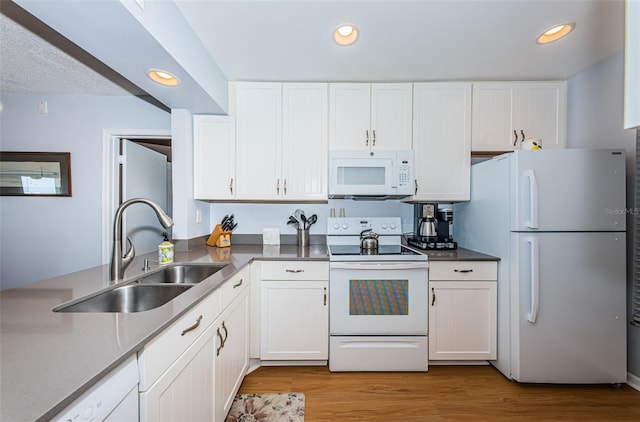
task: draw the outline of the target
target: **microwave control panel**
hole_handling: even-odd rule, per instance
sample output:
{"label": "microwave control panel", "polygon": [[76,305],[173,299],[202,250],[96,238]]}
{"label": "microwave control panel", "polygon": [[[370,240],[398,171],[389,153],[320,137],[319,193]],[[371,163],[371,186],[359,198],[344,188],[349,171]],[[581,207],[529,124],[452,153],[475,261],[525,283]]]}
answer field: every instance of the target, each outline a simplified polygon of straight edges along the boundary
{"label": "microwave control panel", "polygon": [[404,187],[410,185],[412,181],[411,166],[408,160],[399,160],[398,179],[399,187]]}

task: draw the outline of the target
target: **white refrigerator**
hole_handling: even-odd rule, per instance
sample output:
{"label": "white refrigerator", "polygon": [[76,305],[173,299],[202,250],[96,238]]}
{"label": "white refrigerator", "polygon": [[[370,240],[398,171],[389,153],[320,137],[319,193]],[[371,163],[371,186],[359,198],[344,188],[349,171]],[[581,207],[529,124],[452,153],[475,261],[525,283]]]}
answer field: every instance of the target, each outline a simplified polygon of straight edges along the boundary
{"label": "white refrigerator", "polygon": [[497,360],[490,362],[507,377],[520,382],[545,383],[626,383],[626,245],[625,156],[622,150],[563,149],[559,150],[517,151],[473,165],[471,173],[471,201],[455,205],[456,238],[460,246],[499,257],[498,270],[498,343]]}

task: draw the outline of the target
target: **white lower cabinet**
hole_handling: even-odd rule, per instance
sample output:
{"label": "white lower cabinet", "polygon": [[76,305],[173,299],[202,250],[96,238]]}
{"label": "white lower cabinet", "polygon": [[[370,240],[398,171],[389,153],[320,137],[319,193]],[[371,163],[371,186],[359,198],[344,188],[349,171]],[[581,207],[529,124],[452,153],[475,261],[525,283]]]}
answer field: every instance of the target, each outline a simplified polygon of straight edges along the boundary
{"label": "white lower cabinet", "polygon": [[245,288],[224,312],[216,322],[215,347],[215,421],[224,421],[248,368],[249,336],[248,324],[249,314],[249,289]]}
{"label": "white lower cabinet", "polygon": [[328,359],[328,262],[281,261],[262,262],[260,289],[260,360],[312,360],[319,361]]}
{"label": "white lower cabinet", "polygon": [[497,340],[497,266],[495,262],[450,261],[437,262],[431,261],[430,266],[429,291],[429,360],[496,360]]}
{"label": "white lower cabinet", "polygon": [[209,326],[193,345],[163,374],[153,386],[146,391],[140,393],[140,421],[147,421],[212,421],[216,404],[212,395],[214,387],[214,362],[212,358],[214,351],[214,326]]}
{"label": "white lower cabinet", "polygon": [[175,421],[179,420],[202,421],[224,421],[248,367],[248,343],[249,292],[250,276],[248,266],[228,280],[220,287],[144,347],[138,355],[138,364],[140,372],[140,421]]}

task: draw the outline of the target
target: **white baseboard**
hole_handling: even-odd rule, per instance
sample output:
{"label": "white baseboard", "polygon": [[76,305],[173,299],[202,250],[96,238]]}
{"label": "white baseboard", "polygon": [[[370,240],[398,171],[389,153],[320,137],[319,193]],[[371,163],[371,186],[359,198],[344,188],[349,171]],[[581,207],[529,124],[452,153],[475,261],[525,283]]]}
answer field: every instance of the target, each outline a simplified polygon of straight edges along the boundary
{"label": "white baseboard", "polygon": [[452,366],[472,366],[485,365],[489,365],[489,362],[485,360],[481,361],[461,361],[441,360],[435,361],[430,359],[428,363],[430,367],[431,366],[447,365]]}
{"label": "white baseboard", "polygon": [[634,375],[630,373],[627,373],[627,385],[639,391],[640,391],[640,377]]}

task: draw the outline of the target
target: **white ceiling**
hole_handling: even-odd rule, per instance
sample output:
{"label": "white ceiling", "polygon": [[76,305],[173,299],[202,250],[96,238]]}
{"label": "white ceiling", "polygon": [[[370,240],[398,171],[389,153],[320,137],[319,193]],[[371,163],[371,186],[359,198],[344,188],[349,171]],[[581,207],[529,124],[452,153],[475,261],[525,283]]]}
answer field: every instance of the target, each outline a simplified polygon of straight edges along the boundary
{"label": "white ceiling", "polygon": [[131,95],[128,91],[103,76],[89,67],[4,15],[0,14],[0,85],[2,93],[33,94],[96,95]]}
{"label": "white ceiling", "polygon": [[[206,1],[175,0],[177,7],[202,43],[203,51],[208,51],[228,80],[283,81],[401,81],[565,79],[623,49],[624,0],[416,0],[340,1],[318,0],[277,1],[213,0]],[[82,57],[74,58],[62,52],[59,43],[52,45],[0,14],[0,86],[3,92],[121,95],[128,92],[101,76],[94,66],[86,66]],[[576,29],[567,38],[545,46],[534,44],[535,37],[554,23],[576,22]],[[331,34],[337,25],[346,22],[355,24],[360,30],[360,38],[352,47],[341,47],[332,41]],[[147,8],[154,7],[150,0],[135,0]],[[48,33],[39,31],[40,36],[49,39]],[[7,4],[4,0],[2,13],[6,14]]]}
{"label": "white ceiling", "polygon": [[[623,0],[516,0],[322,1],[198,1],[176,0],[178,7],[229,80],[320,81],[405,81],[503,79],[565,79],[623,49],[624,5]],[[566,39],[544,46],[535,44],[536,36],[555,23],[576,22],[576,29]],[[360,37],[354,45],[347,47],[337,45],[332,39],[332,32],[341,23],[353,23],[360,29]]]}

